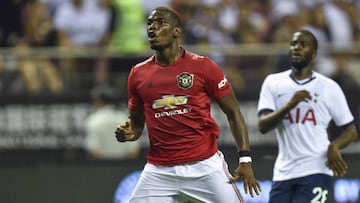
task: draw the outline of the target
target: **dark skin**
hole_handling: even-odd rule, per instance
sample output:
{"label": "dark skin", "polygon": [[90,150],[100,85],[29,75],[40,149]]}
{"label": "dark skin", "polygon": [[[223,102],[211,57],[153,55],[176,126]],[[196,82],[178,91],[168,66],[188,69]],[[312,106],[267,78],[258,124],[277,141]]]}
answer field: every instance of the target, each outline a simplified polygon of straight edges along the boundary
{"label": "dark skin", "polygon": [[[181,48],[179,44],[179,39],[182,31],[180,27],[176,25],[167,12],[160,10],[154,10],[148,18],[147,23],[148,40],[152,49],[155,51],[155,56],[158,63],[163,66],[168,66],[176,62],[181,57]],[[239,105],[235,95],[232,93],[221,100],[216,101],[226,115],[233,135],[237,145],[238,150],[250,150],[247,128],[242,115],[239,109]],[[145,122],[144,112],[140,111],[130,110],[129,120],[124,125],[120,125],[117,127],[115,132],[117,140],[121,142],[132,141],[139,139],[144,128]],[[261,190],[261,189],[259,184],[254,175],[251,163],[242,163],[236,168],[233,178],[229,181],[231,182],[242,179],[244,183],[244,191],[253,197],[255,192],[258,196]]]}
{"label": "dark skin", "polygon": [[[307,78],[311,78],[313,69],[311,62],[316,58],[316,49],[314,48],[313,39],[304,33],[297,32],[293,35],[290,47],[291,59],[292,63],[291,72],[292,77],[298,80],[302,80]],[[356,140],[357,136],[356,126],[350,123],[338,138],[329,144],[327,155],[328,160],[326,164],[333,171],[335,176],[342,176],[346,174],[348,167],[341,154],[340,150],[344,148],[352,142]],[[287,113],[301,102],[307,102],[312,99],[310,93],[306,90],[302,90],[294,93],[293,97],[291,99],[286,105],[274,112],[265,112],[261,114],[260,113],[258,126],[262,133],[266,133],[276,127],[283,119]]]}

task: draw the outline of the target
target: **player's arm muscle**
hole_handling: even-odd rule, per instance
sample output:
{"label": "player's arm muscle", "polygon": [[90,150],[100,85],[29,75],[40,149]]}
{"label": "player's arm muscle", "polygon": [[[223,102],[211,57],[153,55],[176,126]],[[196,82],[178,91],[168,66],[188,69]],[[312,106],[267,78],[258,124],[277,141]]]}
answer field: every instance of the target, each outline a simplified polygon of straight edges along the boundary
{"label": "player's arm muscle", "polygon": [[338,138],[331,142],[331,145],[336,145],[338,149],[342,149],[344,148],[351,143],[357,139],[358,135],[356,127],[354,123],[352,123],[345,128],[342,133]]}
{"label": "player's arm muscle", "polygon": [[145,118],[144,111],[140,110],[129,110],[129,117],[131,125],[131,127],[132,131],[135,136],[135,137],[139,138],[141,135],[143,131],[145,123]]}
{"label": "player's arm muscle", "polygon": [[272,112],[268,111],[264,112],[259,115],[258,127],[261,133],[266,133],[271,130],[275,128],[278,124],[284,117],[288,112],[290,110],[285,107],[277,111]]}
{"label": "player's arm muscle", "polygon": [[276,111],[272,112],[266,111],[268,112],[264,112],[259,115],[259,119],[258,126],[261,133],[266,133],[271,130],[275,128],[278,124],[284,118],[287,113],[301,102],[306,102],[311,99],[311,97],[308,91],[304,90],[302,90],[295,92],[295,93],[289,102],[284,105],[283,107]]}
{"label": "player's arm muscle", "polygon": [[220,107],[225,114],[226,114],[232,133],[237,144],[238,150],[249,150],[249,146],[248,133],[246,125],[243,116],[240,111],[239,106],[239,104],[233,92],[226,96],[222,99],[217,101]]}

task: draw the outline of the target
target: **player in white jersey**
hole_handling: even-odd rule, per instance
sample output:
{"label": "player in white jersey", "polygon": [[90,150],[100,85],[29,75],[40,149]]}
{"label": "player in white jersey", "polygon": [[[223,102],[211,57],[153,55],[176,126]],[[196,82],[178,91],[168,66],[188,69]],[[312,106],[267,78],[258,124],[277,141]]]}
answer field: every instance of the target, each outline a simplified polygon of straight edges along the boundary
{"label": "player in white jersey", "polygon": [[[317,41],[313,34],[305,29],[293,33],[290,46],[291,66],[290,70],[268,75],[262,85],[258,106],[259,122],[259,129],[263,134],[275,128],[279,149],[273,172],[273,183],[270,195],[270,203],[289,202],[293,203],[316,202],[326,202],[328,192],[330,187],[332,175],[343,176],[346,172],[348,166],[342,157],[340,150],[356,140],[357,134],[353,118],[342,90],[336,82],[312,70],[312,62],[315,58],[317,53]],[[342,134],[334,141],[329,140],[327,132],[328,126],[331,120],[338,126],[343,128]]]}

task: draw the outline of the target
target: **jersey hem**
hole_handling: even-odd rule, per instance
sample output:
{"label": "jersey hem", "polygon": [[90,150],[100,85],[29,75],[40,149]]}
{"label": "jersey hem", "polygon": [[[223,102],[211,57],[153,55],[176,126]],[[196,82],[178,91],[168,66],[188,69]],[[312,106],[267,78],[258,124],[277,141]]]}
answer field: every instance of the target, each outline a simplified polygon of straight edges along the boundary
{"label": "jersey hem", "polygon": [[[153,160],[149,158],[147,159],[147,163],[148,163],[159,166],[172,166],[185,164],[189,164],[201,161],[209,158],[213,156],[217,151],[217,149],[213,152],[200,157],[198,157],[191,159],[178,160],[170,162],[166,161],[159,161]],[[170,156],[168,159],[168,160],[172,160]]]}

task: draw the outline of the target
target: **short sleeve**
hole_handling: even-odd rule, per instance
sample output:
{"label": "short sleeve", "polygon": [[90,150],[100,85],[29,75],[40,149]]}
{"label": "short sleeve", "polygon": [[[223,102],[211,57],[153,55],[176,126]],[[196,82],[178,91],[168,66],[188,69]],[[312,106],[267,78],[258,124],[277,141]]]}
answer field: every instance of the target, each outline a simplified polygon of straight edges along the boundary
{"label": "short sleeve", "polygon": [[354,118],[351,112],[344,93],[340,87],[337,83],[334,83],[331,89],[331,91],[328,91],[330,95],[329,94],[330,98],[328,100],[330,104],[329,105],[329,109],[331,116],[333,120],[337,126],[341,126],[349,123],[353,121],[355,119]]}
{"label": "short sleeve", "polygon": [[258,104],[258,113],[265,110],[270,110],[274,111],[276,107],[275,104],[275,102],[272,91],[271,90],[271,77],[267,76],[264,81],[261,87]]}
{"label": "short sleeve", "polygon": [[136,76],[136,69],[137,68],[133,67],[130,72],[128,78],[128,98],[129,96],[128,105],[129,109],[140,110],[144,109],[143,108],[143,102],[139,94],[138,93],[136,86],[136,79],[135,74]]}
{"label": "short sleeve", "polygon": [[206,90],[209,95],[212,99],[219,100],[223,98],[232,92],[232,88],[231,85],[227,79],[225,75],[219,65],[218,66],[215,62],[208,58],[205,58],[204,63],[204,72],[206,79]]}

